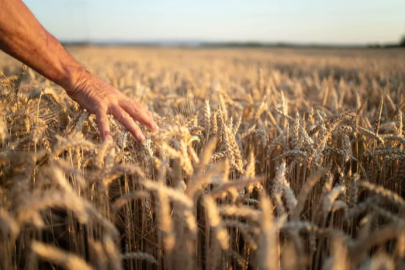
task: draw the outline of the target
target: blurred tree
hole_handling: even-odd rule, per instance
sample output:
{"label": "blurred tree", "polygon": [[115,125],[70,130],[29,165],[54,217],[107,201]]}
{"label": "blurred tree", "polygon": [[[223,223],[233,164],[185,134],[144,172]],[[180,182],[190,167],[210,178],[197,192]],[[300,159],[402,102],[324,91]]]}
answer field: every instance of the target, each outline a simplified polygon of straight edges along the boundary
{"label": "blurred tree", "polygon": [[400,43],[399,45],[402,47],[405,47],[405,35],[401,38]]}

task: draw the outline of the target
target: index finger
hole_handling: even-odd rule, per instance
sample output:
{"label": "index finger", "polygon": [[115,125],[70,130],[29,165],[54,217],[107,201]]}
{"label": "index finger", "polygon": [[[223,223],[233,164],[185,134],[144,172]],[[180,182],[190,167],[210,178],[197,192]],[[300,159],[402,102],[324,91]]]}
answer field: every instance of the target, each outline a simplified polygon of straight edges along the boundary
{"label": "index finger", "polygon": [[96,119],[99,131],[101,136],[103,140],[104,141],[108,140],[112,140],[112,136],[111,133],[108,119],[107,114],[106,112],[97,112],[96,115]]}
{"label": "index finger", "polygon": [[128,99],[120,103],[121,107],[127,112],[129,113],[131,117],[135,118],[137,120],[142,124],[152,131],[157,131],[159,128],[155,121],[154,120],[152,115],[151,112],[135,100]]}

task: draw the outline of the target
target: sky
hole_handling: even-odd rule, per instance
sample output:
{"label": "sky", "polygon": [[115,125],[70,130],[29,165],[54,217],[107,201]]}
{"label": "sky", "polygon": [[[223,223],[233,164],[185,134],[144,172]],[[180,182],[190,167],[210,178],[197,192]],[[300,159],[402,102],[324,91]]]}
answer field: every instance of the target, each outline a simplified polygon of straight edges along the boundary
{"label": "sky", "polygon": [[281,42],[304,43],[347,44],[397,43],[402,35],[405,35],[405,0],[343,0],[339,1],[321,0],[207,0],[200,1],[187,0],[23,0],[42,24],[61,41],[139,41],[206,41],[211,42],[238,41]]}

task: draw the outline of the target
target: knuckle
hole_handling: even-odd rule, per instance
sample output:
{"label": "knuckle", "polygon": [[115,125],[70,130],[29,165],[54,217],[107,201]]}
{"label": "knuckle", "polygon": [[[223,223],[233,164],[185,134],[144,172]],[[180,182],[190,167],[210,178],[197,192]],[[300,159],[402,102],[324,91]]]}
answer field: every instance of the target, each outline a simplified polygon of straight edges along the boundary
{"label": "knuckle", "polygon": [[143,108],[143,106],[141,102],[140,104],[137,100],[133,99],[130,99],[131,104],[135,107],[139,109]]}
{"label": "knuckle", "polygon": [[95,101],[92,107],[93,107],[96,112],[108,112],[108,106],[105,104],[106,103],[99,100],[98,100],[96,101]]}
{"label": "knuckle", "polygon": [[135,129],[137,133],[142,133],[141,128],[140,130],[139,126],[135,125]]}
{"label": "knuckle", "polygon": [[124,111],[120,113],[118,119],[118,121],[125,121],[130,119],[130,115],[126,112]]}
{"label": "knuckle", "polygon": [[122,114],[121,112],[121,118],[124,119],[129,119],[130,117],[128,113],[127,112],[123,112]]}

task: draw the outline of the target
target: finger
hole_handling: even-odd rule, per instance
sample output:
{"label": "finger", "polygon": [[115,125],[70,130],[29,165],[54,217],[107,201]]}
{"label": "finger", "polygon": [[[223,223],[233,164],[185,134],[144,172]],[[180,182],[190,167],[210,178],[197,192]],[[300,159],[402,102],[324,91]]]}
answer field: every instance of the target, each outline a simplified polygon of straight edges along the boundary
{"label": "finger", "polygon": [[113,108],[112,113],[115,118],[129,131],[131,132],[131,134],[141,142],[145,140],[145,138],[141,130],[128,113],[120,107],[117,106]]}
{"label": "finger", "polygon": [[103,140],[104,141],[108,140],[112,140],[112,136],[110,130],[109,122],[108,120],[107,113],[105,112],[99,111],[96,115],[97,124],[99,129],[100,134]]}
{"label": "finger", "polygon": [[152,131],[157,131],[159,128],[155,121],[154,120],[150,111],[136,101],[135,101],[131,99],[125,99],[127,100],[121,102],[120,104],[123,109],[128,112],[131,116],[137,120],[142,124]]}

